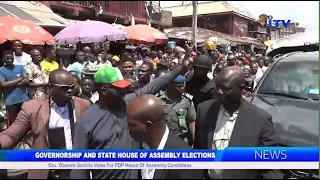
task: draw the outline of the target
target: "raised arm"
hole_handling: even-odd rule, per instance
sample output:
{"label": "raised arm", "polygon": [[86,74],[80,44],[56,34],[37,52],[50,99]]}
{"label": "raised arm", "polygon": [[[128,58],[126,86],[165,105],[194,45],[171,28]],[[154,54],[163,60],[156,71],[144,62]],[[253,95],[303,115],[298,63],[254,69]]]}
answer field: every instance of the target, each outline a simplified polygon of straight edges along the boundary
{"label": "raised arm", "polygon": [[138,90],[133,93],[129,94],[125,96],[125,100],[130,100],[138,96],[145,94],[156,94],[170,83],[179,75],[181,70],[181,66],[180,66],[176,68],[169,73],[166,74],[155,79],[142,88]]}
{"label": "raised arm", "polygon": [[138,90],[133,93],[127,94],[125,97],[125,101],[128,101],[138,96],[145,94],[156,94],[165,87],[166,87],[180,74],[185,74],[186,72],[189,68],[190,65],[191,67],[191,62],[187,59],[185,60],[184,60],[183,64],[177,67],[171,71],[171,72],[159,77],[155,79],[151,82],[141,89]]}

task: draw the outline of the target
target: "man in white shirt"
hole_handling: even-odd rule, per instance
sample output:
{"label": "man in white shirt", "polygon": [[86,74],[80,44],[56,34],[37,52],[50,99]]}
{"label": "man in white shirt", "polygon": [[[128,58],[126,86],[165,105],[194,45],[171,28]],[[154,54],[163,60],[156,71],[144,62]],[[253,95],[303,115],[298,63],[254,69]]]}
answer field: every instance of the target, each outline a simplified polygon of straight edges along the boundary
{"label": "man in white shirt", "polygon": [[[65,146],[66,149],[72,149],[73,146],[72,141],[73,127],[75,122],[80,119],[80,116],[90,107],[90,102],[86,100],[74,97],[72,97],[74,85],[74,79],[68,71],[61,69],[51,71],[49,78],[50,97],[37,98],[23,103],[22,107],[15,121],[7,129],[0,133],[0,143],[3,149],[10,149],[16,146],[19,142],[19,140],[24,138],[29,132],[32,136],[32,149],[52,149],[51,144],[52,136],[49,136],[49,131],[58,128],[63,128],[62,134],[58,135],[65,138],[59,139],[63,143],[61,147]],[[53,179],[49,177],[57,175],[46,169],[37,170],[33,169],[28,171],[28,179]],[[70,178],[69,177],[62,177],[64,178]],[[39,122],[43,122],[40,125]],[[32,128],[37,127],[39,128]]]}
{"label": "man in white shirt", "polygon": [[[194,146],[195,149],[205,149],[222,150],[228,147],[253,147],[274,146],[277,144],[274,137],[274,126],[272,122],[272,116],[268,113],[245,100],[242,96],[245,80],[245,75],[242,69],[232,66],[224,69],[219,73],[215,79],[216,88],[215,89],[217,99],[208,100],[198,105],[197,112],[196,128]],[[225,170],[209,169],[211,170],[204,170],[204,174],[206,179],[274,179],[282,179],[283,174],[278,170]]]}
{"label": "man in white shirt", "polygon": [[261,73],[264,74],[268,67],[264,66],[264,57],[260,57],[262,58],[258,59],[258,63],[257,61],[260,71],[261,69]]}
{"label": "man in white shirt", "polygon": [[256,62],[250,62],[250,64],[251,76],[250,78],[253,79],[254,82],[253,87],[254,89],[263,75],[262,70],[261,70]]}
{"label": "man in white shirt", "polygon": [[258,67],[256,77],[256,81],[259,82],[262,77],[264,73],[263,74],[262,68]]}
{"label": "man in white shirt", "polygon": [[263,73],[263,74],[267,71],[268,67],[264,66],[261,68],[261,69]]}
{"label": "man in white shirt", "polygon": [[216,66],[218,63],[218,55],[219,57],[218,53],[211,51],[207,53],[209,54],[209,56],[212,61],[212,67],[210,73],[209,71],[207,75],[209,79],[213,79],[214,77],[214,73]]}
{"label": "man in white shirt", "polygon": [[269,66],[270,61],[270,57],[266,56],[264,56],[263,61],[263,65],[262,70],[264,74],[267,70]]}
{"label": "man in white shirt", "polygon": [[[154,149],[158,150],[169,149],[191,149],[186,142],[185,142],[179,137],[173,133],[169,133],[169,130],[166,124],[164,117],[165,114],[163,106],[156,96],[150,95],[143,95],[137,97],[129,102],[127,109],[128,121],[128,127],[131,137],[137,141],[142,143],[142,147],[145,149]],[[142,179],[202,179],[202,170],[191,170],[187,169],[183,170],[173,169],[142,169],[138,172]]]}
{"label": "man in white shirt", "polygon": [[12,47],[14,51],[14,65],[22,65],[24,66],[29,63],[32,62],[32,59],[30,55],[22,51],[22,42],[19,40],[14,40],[12,43]]}

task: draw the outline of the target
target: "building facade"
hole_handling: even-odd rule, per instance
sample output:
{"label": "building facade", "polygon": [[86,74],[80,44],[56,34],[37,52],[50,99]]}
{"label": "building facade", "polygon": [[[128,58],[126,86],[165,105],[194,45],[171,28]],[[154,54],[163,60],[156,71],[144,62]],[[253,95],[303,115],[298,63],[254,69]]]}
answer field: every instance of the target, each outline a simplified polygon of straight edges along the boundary
{"label": "building facade", "polygon": [[136,23],[146,24],[148,20],[146,14],[146,10],[145,1],[40,1],[44,4],[52,9],[55,13],[59,14],[65,18],[73,20],[88,20],[86,19],[94,20],[98,20],[110,23],[115,23],[125,25],[129,25],[133,16]]}
{"label": "building facade", "polygon": [[[217,1],[213,2],[198,3],[198,27],[219,32],[227,34],[234,36],[243,37],[248,37],[251,35],[248,31],[254,31],[249,28],[250,23],[255,22],[255,18],[247,12],[238,10],[229,4],[225,1]],[[192,27],[192,9],[193,9],[191,5],[185,5],[183,6],[178,6],[166,8],[163,8],[164,10],[172,12],[172,27]]]}
{"label": "building facade", "polygon": [[305,28],[304,27],[300,27],[298,22],[291,22],[288,27],[289,28],[285,28],[282,24],[279,24],[280,32],[280,37],[282,37],[287,36],[292,34],[305,32]]}

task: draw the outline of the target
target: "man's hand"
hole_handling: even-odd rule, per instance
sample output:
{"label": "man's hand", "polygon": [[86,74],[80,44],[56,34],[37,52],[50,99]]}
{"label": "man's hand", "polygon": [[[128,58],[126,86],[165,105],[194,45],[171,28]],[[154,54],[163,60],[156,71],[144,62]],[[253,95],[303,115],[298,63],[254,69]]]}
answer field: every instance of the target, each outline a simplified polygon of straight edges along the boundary
{"label": "man's hand", "polygon": [[184,45],[185,53],[189,58],[191,56],[192,48],[194,46],[190,46],[187,44]]}
{"label": "man's hand", "polygon": [[17,78],[20,82],[24,80],[24,78],[25,77],[21,76]]}
{"label": "man's hand", "polygon": [[182,63],[182,67],[181,72],[180,74],[184,75],[185,74],[191,69],[192,65],[192,60],[191,62],[189,58],[185,59],[184,59]]}

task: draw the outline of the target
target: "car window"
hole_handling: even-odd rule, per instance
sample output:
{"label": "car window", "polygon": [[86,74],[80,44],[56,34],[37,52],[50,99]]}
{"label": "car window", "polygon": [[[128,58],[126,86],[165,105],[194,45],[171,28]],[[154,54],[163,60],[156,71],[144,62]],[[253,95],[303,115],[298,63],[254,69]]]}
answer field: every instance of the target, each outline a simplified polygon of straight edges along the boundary
{"label": "car window", "polygon": [[318,76],[319,72],[318,67],[318,61],[311,61],[305,60],[307,61],[292,61],[278,62],[267,75],[257,92],[259,94],[279,94],[286,95],[294,97],[299,97],[303,99],[310,99],[319,100],[318,95],[319,97],[319,85]]}

